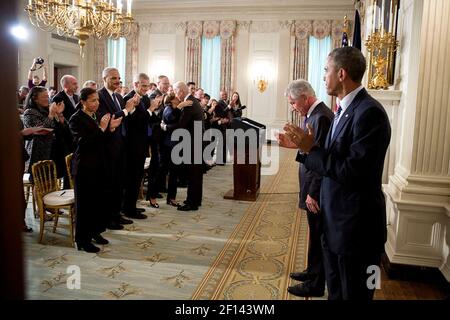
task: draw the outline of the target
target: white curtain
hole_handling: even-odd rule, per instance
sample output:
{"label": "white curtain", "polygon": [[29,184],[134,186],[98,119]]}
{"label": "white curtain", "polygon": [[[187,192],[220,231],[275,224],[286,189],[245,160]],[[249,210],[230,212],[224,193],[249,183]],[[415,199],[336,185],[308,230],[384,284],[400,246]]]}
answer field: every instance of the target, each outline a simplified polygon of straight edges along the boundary
{"label": "white curtain", "polygon": [[309,36],[309,52],[308,75],[308,80],[312,86],[316,93],[317,98],[324,102],[329,107],[331,107],[331,97],[327,95],[324,80],[323,81],[324,74],[324,70],[326,62],[328,55],[331,51],[332,45],[332,40],[330,35],[322,39],[318,39],[313,36]]}
{"label": "white curtain", "polygon": [[202,42],[201,85],[200,85],[204,90],[204,92],[209,94],[211,98],[218,99],[220,90],[220,80],[221,74],[220,75],[221,66],[221,40],[220,36],[216,36],[209,39],[205,37],[202,37]]}
{"label": "white curtain", "polygon": [[[107,45],[108,49],[108,67],[114,67],[118,69],[120,74],[123,85],[126,85],[126,56],[126,38],[120,38],[117,40],[108,39]],[[130,80],[132,79],[127,79]]]}

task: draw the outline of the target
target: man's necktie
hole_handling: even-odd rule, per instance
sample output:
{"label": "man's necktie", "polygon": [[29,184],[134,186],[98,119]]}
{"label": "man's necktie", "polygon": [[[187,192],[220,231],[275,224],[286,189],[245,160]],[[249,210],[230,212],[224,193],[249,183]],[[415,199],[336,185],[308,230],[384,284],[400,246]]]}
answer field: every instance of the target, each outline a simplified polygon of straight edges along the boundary
{"label": "man's necktie", "polygon": [[116,96],[114,92],[112,95],[112,96],[114,104],[116,108],[116,111],[121,111],[121,109]]}
{"label": "man's necktie", "polygon": [[307,130],[307,125],[308,121],[307,123],[308,117],[309,116],[305,116],[303,124],[303,129],[306,130]]}
{"label": "man's necktie", "polygon": [[339,106],[336,113],[335,112],[334,122],[333,120],[332,134],[332,138],[334,138],[336,127],[339,121],[340,113],[341,115],[342,110],[341,106]]}
{"label": "man's necktie", "polygon": [[[122,110],[120,106],[115,93],[113,93],[112,98],[113,96],[113,101],[116,107],[117,111],[121,111]],[[125,137],[126,135],[126,127],[124,121],[124,119],[122,119],[122,122],[120,126],[122,135],[123,136]]]}

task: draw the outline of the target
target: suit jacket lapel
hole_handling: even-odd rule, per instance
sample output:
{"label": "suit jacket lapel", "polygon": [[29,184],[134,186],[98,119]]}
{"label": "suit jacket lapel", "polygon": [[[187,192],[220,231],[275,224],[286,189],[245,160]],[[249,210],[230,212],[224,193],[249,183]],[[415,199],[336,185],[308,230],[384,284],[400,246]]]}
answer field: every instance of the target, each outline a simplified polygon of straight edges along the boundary
{"label": "suit jacket lapel", "polygon": [[108,110],[108,112],[113,114],[117,111],[115,111],[116,108],[111,96],[105,87],[104,86],[101,90],[107,104]]}
{"label": "suit jacket lapel", "polygon": [[342,115],[335,129],[335,133],[333,137],[331,137],[331,129],[330,127],[329,134],[327,141],[331,138],[331,141],[329,141],[329,148],[331,148],[342,130],[346,125],[348,122],[352,117],[355,109],[360,103],[362,99],[367,93],[365,89],[362,89],[356,96],[350,105]]}

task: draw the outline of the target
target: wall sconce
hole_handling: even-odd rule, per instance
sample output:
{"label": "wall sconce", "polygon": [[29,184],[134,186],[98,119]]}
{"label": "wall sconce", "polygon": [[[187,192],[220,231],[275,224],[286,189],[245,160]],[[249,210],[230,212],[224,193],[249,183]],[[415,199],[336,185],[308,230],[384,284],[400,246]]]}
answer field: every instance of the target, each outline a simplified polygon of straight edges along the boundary
{"label": "wall sconce", "polygon": [[272,77],[271,76],[271,70],[272,70],[270,62],[268,61],[258,60],[260,61],[255,61],[252,72],[253,83],[256,87],[259,92],[262,93],[267,89],[269,85],[269,81]]}
{"label": "wall sconce", "polygon": [[265,91],[267,89],[268,85],[268,80],[263,76],[257,77],[254,82],[257,86],[258,91],[261,93]]}

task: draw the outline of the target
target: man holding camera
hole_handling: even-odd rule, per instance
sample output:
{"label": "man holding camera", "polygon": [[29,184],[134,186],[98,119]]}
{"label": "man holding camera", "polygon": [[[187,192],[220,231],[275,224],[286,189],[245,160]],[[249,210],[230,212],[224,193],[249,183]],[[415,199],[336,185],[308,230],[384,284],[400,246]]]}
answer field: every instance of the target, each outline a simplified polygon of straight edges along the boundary
{"label": "man holding camera", "polygon": [[[45,86],[47,82],[47,69],[45,65],[44,64],[44,59],[40,57],[33,59],[33,63],[29,71],[28,76],[28,86],[30,89],[36,86],[40,86],[45,87]],[[39,76],[35,75],[33,75],[33,72],[39,69],[43,67],[43,75],[42,80],[41,82]]]}

